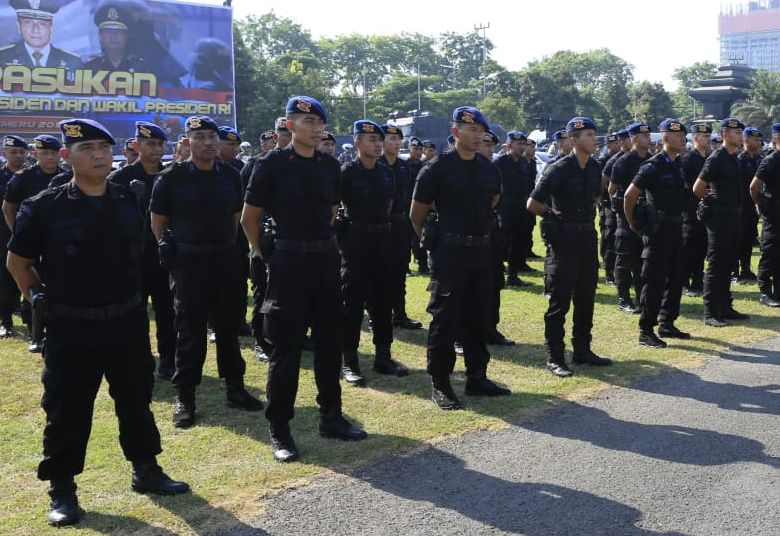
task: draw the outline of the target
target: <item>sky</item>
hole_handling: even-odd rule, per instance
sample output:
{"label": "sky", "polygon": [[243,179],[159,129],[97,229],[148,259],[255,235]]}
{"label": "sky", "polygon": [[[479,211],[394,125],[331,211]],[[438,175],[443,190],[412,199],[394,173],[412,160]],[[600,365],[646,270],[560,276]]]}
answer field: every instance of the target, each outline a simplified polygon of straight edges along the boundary
{"label": "sky", "polygon": [[[314,37],[356,33],[367,34],[423,33],[434,36],[446,31],[463,32],[474,31],[475,25],[489,25],[486,34],[495,47],[490,57],[509,70],[521,69],[530,61],[567,49],[579,52],[606,47],[633,65],[635,79],[663,83],[669,91],[677,87],[672,75],[675,68],[701,61],[719,62],[718,17],[721,3],[716,0],[654,0],[646,2],[618,2],[602,0],[555,0],[550,2],[519,0],[515,2],[485,3],[481,11],[479,2],[448,1],[362,2],[335,0],[297,0],[293,2],[268,2],[261,0],[233,0],[234,16],[239,19],[249,14],[261,15],[271,10],[280,16],[292,19],[310,31]],[[222,0],[187,0],[192,2],[222,5]]]}

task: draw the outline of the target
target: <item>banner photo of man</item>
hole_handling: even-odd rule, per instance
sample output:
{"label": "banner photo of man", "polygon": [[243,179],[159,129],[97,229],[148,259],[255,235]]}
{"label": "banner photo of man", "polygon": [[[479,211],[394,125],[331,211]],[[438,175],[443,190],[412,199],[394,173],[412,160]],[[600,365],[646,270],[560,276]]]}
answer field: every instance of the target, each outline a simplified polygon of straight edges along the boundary
{"label": "banner photo of man", "polygon": [[59,120],[75,117],[95,119],[105,125],[120,139],[133,136],[135,121],[144,120],[156,123],[174,140],[184,129],[184,120],[190,115],[209,115],[220,125],[235,126],[233,57],[232,52],[232,10],[228,7],[159,0],[0,0],[0,131],[23,135],[56,132]]}

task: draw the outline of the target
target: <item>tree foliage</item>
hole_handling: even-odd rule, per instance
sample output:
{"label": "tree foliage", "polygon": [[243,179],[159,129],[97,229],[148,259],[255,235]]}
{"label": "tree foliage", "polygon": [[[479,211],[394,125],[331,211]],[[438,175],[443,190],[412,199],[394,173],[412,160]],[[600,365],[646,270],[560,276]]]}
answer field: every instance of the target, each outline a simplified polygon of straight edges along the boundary
{"label": "tree foliage", "polygon": [[751,82],[751,88],[750,97],[745,101],[737,103],[732,107],[732,114],[747,125],[757,128],[767,136],[773,123],[780,121],[780,74],[763,69],[759,69],[755,73]]}

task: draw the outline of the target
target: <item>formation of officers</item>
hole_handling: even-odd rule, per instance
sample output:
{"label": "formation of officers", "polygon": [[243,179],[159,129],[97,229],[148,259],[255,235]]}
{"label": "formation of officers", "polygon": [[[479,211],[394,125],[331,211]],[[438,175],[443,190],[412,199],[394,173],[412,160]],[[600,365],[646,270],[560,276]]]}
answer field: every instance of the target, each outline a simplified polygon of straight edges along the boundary
{"label": "formation of officers", "polygon": [[[549,304],[544,315],[548,370],[559,378],[573,375],[565,357],[565,318],[573,303],[572,360],[575,364],[612,365],[590,348],[599,264],[596,212],[600,210],[601,248],[607,279],[617,285],[620,310],[639,313],[640,344],[665,347],[664,338],[690,338],[676,326],[682,292],[703,292],[705,324],[719,328],[746,316],[734,310],[729,288],[733,272],[748,279],[757,214],[763,219],[758,280],[763,304],[777,308],[779,260],[776,227],[780,219],[780,123],[773,126],[774,152],[761,159],[760,133],[731,118],[720,123],[723,146],[710,153],[710,126],[694,126],[694,148],[686,153],[686,127],[676,118],[660,123],[662,147],[650,156],[650,126],[640,122],[607,137],[606,153],[597,159],[597,127],[589,117],[575,117],[554,137],[558,154],[537,180],[533,143],[520,130],[507,133],[506,153],[492,160],[498,140],[480,110],[461,106],[452,113],[451,148],[423,159],[425,141],[409,139],[409,160],[399,158],[404,139],[398,127],[360,120],[353,123],[355,158],[342,164],[335,159],[335,138],[325,130],[328,118],[324,107],[312,97],[295,96],[271,131],[262,134],[263,153],[244,161],[238,158],[242,141],[237,131],[202,116],[188,117],[171,166],[161,165],[167,134],[154,123],[140,122],[125,154],[138,158],[112,173],[112,136],[101,124],[81,118],[60,122],[61,139],[44,135],[35,138],[35,165],[24,168],[26,141],[10,134],[3,139],[3,244],[7,244],[7,268],[0,289],[3,336],[13,335],[11,316],[23,293],[35,333],[45,321],[46,340],[32,340],[44,350],[43,405],[47,418],[38,477],[51,482],[49,524],[70,525],[81,518],[74,479],[83,469],[94,400],[104,375],[114,400],[123,452],[133,466],[132,489],[169,495],[189,491],[187,484],[170,479],[156,463],[161,439],[149,407],[154,379],[147,304],[151,298],[156,324],[158,377],[170,380],[176,391],[173,425],[185,429],[196,424],[196,390],[201,381],[210,329],[213,333],[219,377],[224,380],[227,405],[247,411],[260,411],[265,405],[246,390],[238,336],[244,332],[249,277],[254,298],[250,332],[256,338],[255,357],[269,363],[265,410],[274,457],[282,463],[296,460],[299,454],[291,432],[302,351],[313,348],[320,435],[345,440],[363,440],[367,433],[343,417],[340,379],[359,388],[367,385],[357,350],[364,311],[368,312],[374,347],[373,371],[400,378],[409,374],[408,368],[392,356],[393,328],[420,329],[422,323],[407,317],[405,279],[412,249],[431,271],[427,360],[434,404],[448,411],[462,406],[449,380],[459,352],[464,356],[467,396],[506,396],[511,392],[488,378],[489,346],[515,344],[498,330],[501,287],[525,285],[518,274],[527,271],[536,216],[547,248],[543,286]],[[62,156],[72,168],[65,173],[58,165]]]}

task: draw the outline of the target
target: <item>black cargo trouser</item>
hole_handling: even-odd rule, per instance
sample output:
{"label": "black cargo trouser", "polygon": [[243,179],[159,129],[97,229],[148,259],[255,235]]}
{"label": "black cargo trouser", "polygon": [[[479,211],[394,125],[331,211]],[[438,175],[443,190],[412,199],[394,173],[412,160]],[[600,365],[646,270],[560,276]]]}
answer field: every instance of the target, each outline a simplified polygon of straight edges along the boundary
{"label": "black cargo trouser", "polygon": [[682,280],[683,268],[681,261],[682,255],[682,228],[680,223],[671,223],[663,222],[655,235],[642,237],[643,245],[642,286],[640,302],[640,314],[639,325],[641,330],[651,330],[660,320],[661,324],[672,323],[679,317],[683,282]]}
{"label": "black cargo trouser", "polygon": [[[467,377],[480,378],[485,376],[490,357],[485,343],[495,327],[491,317],[492,285],[490,258],[490,246],[473,247],[459,247],[465,253],[472,251],[471,255],[485,260],[481,263],[471,260],[460,264],[451,258],[445,261],[434,255],[434,268],[428,288],[431,294],[427,310],[433,317],[429,326],[427,345],[427,371],[435,380],[447,377],[453,371],[456,358],[454,348],[456,338],[463,347]],[[439,244],[437,248],[459,248],[446,244]]]}
{"label": "black cargo trouser", "polygon": [[616,233],[615,242],[616,257],[615,268],[615,280],[619,297],[625,299],[630,299],[632,287],[638,299],[641,291],[642,245],[642,239],[623,223],[619,221]]}
{"label": "black cargo trouser", "polygon": [[501,290],[505,287],[504,272],[504,254],[505,248],[503,244],[504,237],[499,229],[494,229],[491,233],[491,280],[492,284],[491,294],[492,298],[491,303],[491,312],[490,316],[491,322],[496,329],[500,320]]}
{"label": "black cargo trouser", "polygon": [[343,322],[342,349],[345,354],[353,354],[357,352],[364,311],[367,305],[370,307],[373,327],[373,342],[376,348],[391,346],[393,339],[391,311],[394,293],[392,286],[393,268],[392,264],[393,256],[391,237],[389,231],[382,233],[370,233],[350,228],[341,240],[342,253],[341,274],[341,283],[343,303]]}
{"label": "black cargo trouser", "polygon": [[407,215],[398,215],[402,218],[393,221],[391,229],[391,238],[392,258],[391,262],[390,287],[391,302],[393,315],[397,318],[406,318],[406,279],[410,258],[410,245],[414,233]]}
{"label": "black cargo trouser", "polygon": [[[506,252],[505,257],[507,261],[509,272],[515,274],[526,262],[527,256],[530,251],[527,239],[529,220],[526,216],[527,212],[523,207],[510,211],[506,211],[502,212],[502,231],[503,238],[502,242]],[[520,202],[515,202],[518,206]]]}
{"label": "black cargo trouser", "polygon": [[242,383],[247,364],[241,355],[238,338],[240,287],[240,269],[234,247],[230,247],[215,253],[205,254],[178,254],[170,273],[171,285],[174,297],[175,323],[177,338],[175,359],[176,371],[171,382],[176,386],[194,386],[200,384],[206,355],[207,335],[207,320],[212,319],[216,340],[216,354],[219,376],[231,383]]}
{"label": "black cargo trouser", "polygon": [[160,437],[150,406],[154,379],[153,374],[154,362],[151,356],[148,336],[118,343],[84,346],[63,347],[50,338],[44,351],[44,367],[42,377],[44,389],[42,406],[46,414],[46,424],[43,435],[43,457],[38,467],[38,478],[42,480],[71,477],[83,471],[86,451],[92,425],[94,402],[103,377],[107,379],[119,424],[119,441],[126,459],[132,461],[150,459],[161,452]]}
{"label": "black cargo trouser", "polygon": [[[143,302],[146,303],[151,298],[155,319],[157,347],[160,361],[173,367],[176,347],[175,315],[173,301],[173,295],[170,285],[169,271],[157,262],[144,262],[144,270],[142,274],[142,284]],[[158,259],[155,254],[154,259]]]}
{"label": "black cargo trouser", "polygon": [[780,214],[774,214],[769,217],[764,217],[762,224],[761,247],[761,255],[758,267],[758,282],[761,293],[772,295],[777,298],[780,297],[780,237],[778,233],[780,230]]}
{"label": "black cargo trouser", "polygon": [[682,259],[683,271],[683,285],[691,289],[702,291],[703,288],[704,267],[707,250],[707,231],[704,223],[698,220],[695,213],[686,212],[683,216],[683,255]]}
{"label": "black cargo trouser", "polygon": [[287,422],[293,418],[298,385],[303,340],[307,327],[311,325],[314,344],[314,374],[318,392],[317,399],[321,414],[336,414],[341,412],[341,389],[340,385],[342,313],[339,275],[340,257],[335,246],[331,250],[320,252],[302,252],[277,249],[266,261],[268,273],[266,296],[262,308],[265,338],[271,345],[270,363],[268,373],[266,418],[272,422]]}
{"label": "black cargo trouser", "polygon": [[751,264],[753,248],[755,240],[758,235],[758,218],[754,206],[743,207],[742,213],[741,230],[739,239],[736,262],[734,266],[734,274],[751,272]]}
{"label": "black cargo trouser", "polygon": [[251,323],[252,332],[258,346],[261,346],[266,353],[270,352],[270,347],[264,337],[264,322],[263,315],[261,311],[266,292],[267,284],[267,269],[264,261],[257,256],[253,256],[250,261],[250,274],[252,283],[253,301],[253,305]]}
{"label": "black cargo trouser", "polygon": [[614,278],[616,256],[615,247],[615,236],[617,224],[615,215],[611,208],[603,206],[600,212],[600,252],[604,267],[606,277],[610,279]]}
{"label": "black cargo trouser", "polygon": [[0,247],[0,256],[3,260],[0,264],[0,323],[7,327],[12,327],[12,316],[19,304],[21,294],[15,281],[5,266],[6,262],[7,251],[5,247],[5,242]]}
{"label": "black cargo trouser", "polygon": [[545,314],[545,342],[550,347],[564,347],[564,328],[565,318],[573,302],[574,309],[572,331],[572,342],[575,349],[585,349],[590,348],[596,285],[598,277],[598,264],[597,241],[595,229],[581,230],[564,227],[556,244],[548,246],[547,256],[545,262],[545,294],[548,298],[548,308]]}
{"label": "black cargo trouser", "polygon": [[715,212],[706,223],[708,239],[707,264],[704,279],[703,299],[705,311],[705,315],[721,319],[725,311],[732,304],[731,283],[731,273],[736,260],[741,232],[739,214],[719,213]]}

